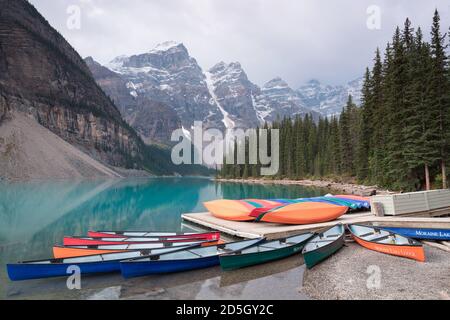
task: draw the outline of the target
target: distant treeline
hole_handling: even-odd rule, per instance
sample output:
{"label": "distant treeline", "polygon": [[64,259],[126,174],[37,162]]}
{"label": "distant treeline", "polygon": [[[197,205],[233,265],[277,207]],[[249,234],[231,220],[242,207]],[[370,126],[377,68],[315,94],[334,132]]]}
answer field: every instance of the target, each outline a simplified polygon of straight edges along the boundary
{"label": "distant treeline", "polygon": [[[446,51],[448,36],[441,31],[439,14],[436,9],[433,19],[430,42],[425,41],[420,27],[415,30],[407,18],[403,29],[397,27],[391,42],[387,44],[383,57],[377,48],[372,68],[367,68],[362,93],[362,104],[360,108],[355,105],[350,97],[339,118],[324,119],[314,122],[311,117],[301,118],[287,118],[275,122],[270,126],[280,129],[280,170],[276,178],[300,179],[310,177],[352,177],[360,183],[377,185],[400,190],[411,190],[426,189],[432,186],[447,188],[447,172],[446,167],[450,162],[450,70]],[[260,177],[260,165],[247,165],[224,165],[219,174],[223,177],[232,178]]]}

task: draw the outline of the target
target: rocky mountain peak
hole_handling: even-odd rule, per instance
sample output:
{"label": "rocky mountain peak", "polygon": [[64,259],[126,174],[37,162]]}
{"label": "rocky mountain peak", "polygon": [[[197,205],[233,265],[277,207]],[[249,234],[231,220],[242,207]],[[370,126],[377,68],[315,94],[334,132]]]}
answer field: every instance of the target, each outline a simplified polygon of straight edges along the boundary
{"label": "rocky mountain peak", "polygon": [[183,43],[174,41],[167,41],[156,45],[155,49],[150,50],[150,53],[154,54],[169,53],[173,53],[181,51],[184,52],[188,52],[186,47],[185,47]]}
{"label": "rocky mountain peak", "polygon": [[330,117],[340,114],[347,101],[349,93],[352,95],[356,104],[360,104],[361,96],[361,92],[363,81],[362,77],[343,85],[326,85],[317,80],[310,80],[304,85],[299,87],[296,92],[299,97],[307,107],[325,116]]}

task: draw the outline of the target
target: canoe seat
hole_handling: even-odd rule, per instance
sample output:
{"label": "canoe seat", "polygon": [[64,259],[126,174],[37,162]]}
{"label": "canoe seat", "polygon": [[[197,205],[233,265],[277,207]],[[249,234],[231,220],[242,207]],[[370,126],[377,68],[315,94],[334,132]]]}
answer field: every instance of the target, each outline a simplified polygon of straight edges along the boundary
{"label": "canoe seat", "polygon": [[376,234],[375,232],[370,232],[360,235],[361,238]]}
{"label": "canoe seat", "polygon": [[369,241],[374,242],[376,242],[384,240],[389,238],[390,236],[391,238],[391,235],[388,235],[384,236],[377,238],[369,240]]}

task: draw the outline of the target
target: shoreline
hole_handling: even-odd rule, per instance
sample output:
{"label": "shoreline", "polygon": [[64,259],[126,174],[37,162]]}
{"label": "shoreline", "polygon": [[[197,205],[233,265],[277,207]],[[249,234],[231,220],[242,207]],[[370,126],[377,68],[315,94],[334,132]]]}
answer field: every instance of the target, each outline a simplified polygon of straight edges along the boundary
{"label": "shoreline", "polygon": [[339,192],[340,193],[362,196],[382,195],[387,194],[392,194],[392,192],[388,190],[383,189],[376,186],[368,186],[349,183],[336,182],[329,180],[311,180],[307,179],[301,180],[292,180],[286,179],[278,180],[256,179],[221,179],[215,179],[215,181],[220,182],[232,183],[251,184],[262,184],[285,185],[296,185],[309,187],[324,188]]}

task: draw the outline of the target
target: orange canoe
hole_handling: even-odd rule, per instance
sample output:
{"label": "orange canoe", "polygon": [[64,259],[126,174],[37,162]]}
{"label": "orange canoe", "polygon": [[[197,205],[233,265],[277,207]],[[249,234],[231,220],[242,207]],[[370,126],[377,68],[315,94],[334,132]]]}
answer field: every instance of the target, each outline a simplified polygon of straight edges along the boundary
{"label": "orange canoe", "polygon": [[[320,223],[324,222],[333,221],[344,215],[348,211],[348,207],[331,204],[316,202],[303,202],[288,205],[272,210],[270,210],[266,213],[261,214],[257,219],[259,221],[283,224],[292,224],[296,225]],[[255,214],[257,214],[256,210]]]}
{"label": "orange canoe", "polygon": [[257,208],[265,208],[269,209],[281,205],[277,202],[265,200],[248,199],[250,200],[217,200],[203,203],[204,205],[211,214],[218,218],[226,220],[237,221],[254,221],[256,218],[249,215]]}
{"label": "orange canoe", "polygon": [[249,199],[247,200],[219,200],[208,202],[204,204],[211,214],[221,219],[236,221],[259,221],[284,224],[307,224],[331,221],[337,219],[348,211],[348,207],[325,203],[317,202],[283,203],[277,201]]}
{"label": "orange canoe", "polygon": [[[146,246],[137,244],[135,246],[131,245],[127,246],[117,245],[109,245],[97,246],[97,248],[91,248],[88,246],[68,247],[66,246],[53,246],[53,254],[55,259],[61,259],[77,257],[96,255],[114,253],[118,253],[130,251],[145,251],[150,255],[152,250],[158,250],[162,248],[148,247],[147,249]],[[221,240],[215,241],[204,242],[197,244],[204,247],[211,246],[219,245],[225,243]],[[108,247],[115,248],[125,247],[129,247],[129,249],[107,249]],[[174,249],[178,246],[172,246]]]}
{"label": "orange canoe", "polygon": [[384,230],[370,226],[356,225],[350,225],[348,227],[355,241],[362,246],[368,249],[387,254],[403,257],[423,262],[425,262],[425,255],[423,247],[421,243],[415,240]]}

